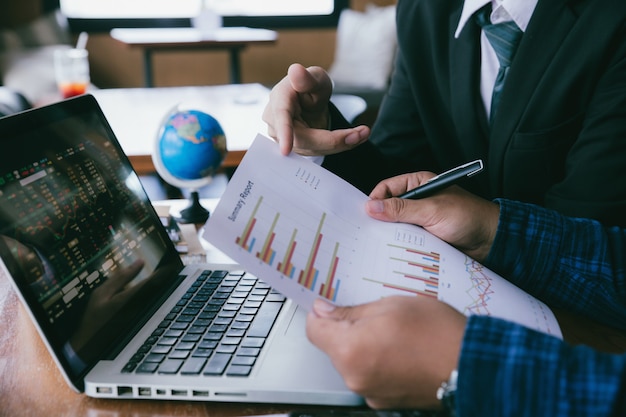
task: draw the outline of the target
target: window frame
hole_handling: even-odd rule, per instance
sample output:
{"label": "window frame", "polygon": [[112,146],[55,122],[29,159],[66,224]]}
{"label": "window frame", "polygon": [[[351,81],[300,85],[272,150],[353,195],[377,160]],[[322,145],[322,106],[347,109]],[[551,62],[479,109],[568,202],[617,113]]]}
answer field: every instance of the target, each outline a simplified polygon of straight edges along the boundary
{"label": "window frame", "polygon": [[[339,16],[342,10],[349,7],[350,0],[334,0],[334,9],[332,14],[326,15],[317,15],[263,16],[223,16],[223,27],[246,27],[272,29],[324,28],[337,26]],[[74,18],[67,16],[71,32],[108,32],[114,28],[147,28],[170,27],[190,27],[192,21],[188,18],[131,18],[121,19],[105,18],[101,19],[91,18]]]}

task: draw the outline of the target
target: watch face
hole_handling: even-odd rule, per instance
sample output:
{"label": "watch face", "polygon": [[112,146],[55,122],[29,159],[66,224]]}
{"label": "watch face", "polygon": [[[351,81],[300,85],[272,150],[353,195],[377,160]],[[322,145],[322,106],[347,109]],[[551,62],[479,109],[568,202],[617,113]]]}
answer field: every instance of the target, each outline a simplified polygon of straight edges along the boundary
{"label": "watch face", "polygon": [[454,417],[456,414],[455,396],[457,387],[458,372],[457,370],[453,370],[448,381],[443,382],[441,386],[438,389],[436,395],[438,400],[440,400],[446,415]]}

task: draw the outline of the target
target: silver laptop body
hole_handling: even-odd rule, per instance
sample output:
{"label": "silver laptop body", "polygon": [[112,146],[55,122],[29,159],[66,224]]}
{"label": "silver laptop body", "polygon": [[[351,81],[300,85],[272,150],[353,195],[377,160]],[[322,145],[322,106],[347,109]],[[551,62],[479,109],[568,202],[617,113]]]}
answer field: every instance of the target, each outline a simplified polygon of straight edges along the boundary
{"label": "silver laptop body", "polygon": [[[305,312],[264,284],[261,277],[253,277],[233,265],[200,264],[184,266],[139,181],[93,96],[86,95],[0,119],[0,185],[0,254],[4,268],[69,386],[92,397],[339,405],[362,405],[364,400],[348,390],[326,356],[309,343],[305,334]],[[273,320],[273,327],[261,323],[260,315]]]}

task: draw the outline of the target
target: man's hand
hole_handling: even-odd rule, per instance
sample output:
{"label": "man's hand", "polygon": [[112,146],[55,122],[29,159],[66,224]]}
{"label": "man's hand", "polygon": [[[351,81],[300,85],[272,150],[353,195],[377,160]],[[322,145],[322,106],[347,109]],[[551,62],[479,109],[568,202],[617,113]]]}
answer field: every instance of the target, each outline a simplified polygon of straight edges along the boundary
{"label": "man's hand", "polygon": [[307,316],[307,335],[311,342],[328,355],[350,389],[365,398],[369,406],[380,409],[401,408],[439,408],[440,404],[436,397],[437,388],[448,379],[451,371],[457,367],[466,320],[464,316],[449,306],[436,300],[423,297],[393,296],[370,303],[353,307],[335,307],[319,299],[315,302],[313,311]]}
{"label": "man's hand", "polygon": [[483,261],[489,253],[497,230],[499,215],[499,208],[497,204],[473,195],[457,186],[453,186],[436,194],[432,197],[416,200],[399,199],[390,197],[399,195],[428,181],[434,174],[428,171],[402,175],[385,180],[378,184],[370,194],[371,200],[366,203],[366,210],[371,217],[384,221],[409,223],[421,226],[443,240],[451,244],[478,261]]}
{"label": "man's hand", "polygon": [[282,153],[286,155],[292,151],[305,156],[317,156],[338,153],[354,147],[368,139],[370,131],[367,126],[332,131],[328,130],[330,116],[328,105],[332,91],[332,82],[326,72],[321,67],[314,67],[306,68],[298,64],[294,64],[289,67],[287,76],[272,89],[269,102],[264,110],[263,119],[268,125],[268,134],[278,141]]}

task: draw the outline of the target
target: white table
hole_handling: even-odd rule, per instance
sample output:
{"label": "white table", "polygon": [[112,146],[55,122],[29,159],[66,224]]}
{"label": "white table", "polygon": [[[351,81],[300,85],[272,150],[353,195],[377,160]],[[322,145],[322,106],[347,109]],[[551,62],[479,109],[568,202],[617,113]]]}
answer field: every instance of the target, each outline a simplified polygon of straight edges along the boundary
{"label": "white table", "polygon": [[102,89],[89,92],[96,98],[121,145],[139,175],[155,172],[151,157],[159,129],[165,117],[178,104],[183,108],[202,110],[216,118],[224,130],[227,142],[228,153],[222,166],[226,168],[235,168],[258,133],[267,133],[267,126],[262,120],[262,113],[269,99],[269,89],[259,84],[231,84],[214,86]]}
{"label": "white table", "polygon": [[130,47],[143,49],[145,82],[146,87],[154,87],[153,77],[152,58],[153,52],[164,51],[211,50],[228,50],[230,59],[230,83],[241,83],[240,52],[249,45],[274,44],[277,40],[278,33],[272,30],[242,27],[223,27],[209,33],[204,33],[200,30],[193,28],[128,28],[112,29],[111,34],[112,38]]}

